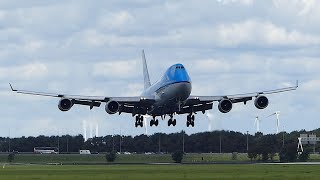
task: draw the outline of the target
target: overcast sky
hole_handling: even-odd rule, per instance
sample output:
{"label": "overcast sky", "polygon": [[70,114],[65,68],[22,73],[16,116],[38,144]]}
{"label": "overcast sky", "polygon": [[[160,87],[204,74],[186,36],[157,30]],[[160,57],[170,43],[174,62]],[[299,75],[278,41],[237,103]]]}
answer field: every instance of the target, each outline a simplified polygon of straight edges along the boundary
{"label": "overcast sky", "polygon": [[[251,101],[246,105],[236,104],[231,112],[227,114],[219,113],[216,103],[211,112],[213,116],[211,123],[212,130],[219,129],[255,133],[254,121],[256,116],[261,118],[260,128],[263,133],[276,133],[276,117],[264,118],[276,111],[281,111],[280,118],[281,130],[291,131],[303,129],[310,130],[320,127],[319,117],[320,61],[320,1],[312,0],[269,0],[265,1],[239,0],[176,1],[170,0],[90,1],[20,0],[1,0],[0,5],[0,123],[0,136],[29,136],[61,134],[75,134],[83,133],[83,122],[92,127],[99,126],[99,135],[103,135],[122,132],[127,135],[135,135],[144,133],[144,128],[134,128],[134,119],[129,115],[108,115],[104,110],[104,105],[90,111],[89,107],[75,106],[68,112],[61,112],[57,107],[59,99],[16,94],[11,92],[8,83],[12,82],[15,88],[71,94],[108,96],[127,96],[140,95],[143,89],[143,81],[141,59],[141,50],[145,49],[151,81],[155,82],[171,64],[183,63],[193,81],[193,95],[219,95],[250,92],[292,86],[298,79],[301,85],[297,91],[268,96],[271,103],[266,110],[257,110]],[[184,130],[188,133],[203,132],[208,130],[209,122],[205,115],[197,114],[194,128],[186,128],[186,115],[177,116],[177,127],[167,127],[167,121],[161,121],[158,127],[148,128],[148,133],[161,132],[169,133]]]}

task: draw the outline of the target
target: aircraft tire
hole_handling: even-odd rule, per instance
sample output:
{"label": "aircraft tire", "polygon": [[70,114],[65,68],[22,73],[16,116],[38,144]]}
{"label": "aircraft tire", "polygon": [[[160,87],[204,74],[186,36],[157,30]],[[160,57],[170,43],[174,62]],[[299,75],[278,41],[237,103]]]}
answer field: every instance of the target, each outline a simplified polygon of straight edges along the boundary
{"label": "aircraft tire", "polygon": [[174,127],[175,125],[176,127],[176,119],[174,119],[172,123]]}
{"label": "aircraft tire", "polygon": [[159,119],[155,120],[155,126],[158,126],[159,122],[158,120]]}

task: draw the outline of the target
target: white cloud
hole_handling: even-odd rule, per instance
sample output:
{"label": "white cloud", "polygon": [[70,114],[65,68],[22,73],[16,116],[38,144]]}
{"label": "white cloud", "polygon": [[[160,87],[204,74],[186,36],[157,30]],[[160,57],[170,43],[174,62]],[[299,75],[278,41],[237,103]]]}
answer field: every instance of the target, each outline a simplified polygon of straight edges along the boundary
{"label": "white cloud", "polygon": [[[247,106],[237,105],[230,114],[221,114],[214,107],[215,118],[220,120],[222,129],[246,131],[253,120],[249,115],[265,114],[277,110],[288,112],[288,131],[302,128],[311,129],[315,127],[313,118],[318,111],[318,81],[320,65],[319,61],[320,27],[320,3],[316,1],[285,1],[220,0],[216,1],[149,1],[141,0],[124,2],[114,1],[98,1],[94,3],[83,1],[30,1],[26,2],[10,0],[0,2],[0,80],[5,82],[0,87],[2,119],[8,119],[15,126],[24,125],[26,130],[16,131],[18,135],[32,135],[49,133],[57,134],[53,131],[40,130],[50,126],[58,128],[80,126],[74,130],[81,132],[81,121],[91,113],[98,115],[93,119],[99,119],[106,123],[101,126],[101,132],[110,132],[110,129],[122,127],[129,134],[143,133],[143,129],[135,129],[131,115],[111,116],[105,121],[106,114],[102,106],[90,112],[88,107],[74,106],[70,112],[62,113],[57,109],[58,99],[25,96],[18,94],[12,95],[6,82],[13,82],[18,88],[54,92],[64,92],[68,94],[127,96],[140,94],[143,87],[140,60],[140,49],[146,49],[150,75],[156,81],[169,65],[179,62],[184,64],[193,79],[193,94],[211,95],[252,91],[293,85],[296,79],[300,80],[301,87],[295,92],[270,96],[270,107],[263,111],[257,111],[251,103]],[[180,131],[185,124],[185,116],[180,116],[178,127],[168,128],[164,122],[157,128],[151,128],[150,131],[173,132]],[[207,130],[207,124],[197,123],[194,129],[186,129],[188,133]],[[274,125],[265,121],[264,126],[265,132],[274,132]],[[38,123],[39,119],[45,119],[36,131],[29,124]],[[305,126],[299,123],[301,119],[305,119]],[[8,128],[1,126],[0,133]],[[199,122],[205,117],[198,115]],[[26,119],[23,123],[19,119]],[[52,126],[52,121],[57,123]]]}
{"label": "white cloud", "polygon": [[279,46],[290,46],[297,47],[311,45],[318,45],[320,42],[320,37],[301,33],[295,30],[288,30],[282,27],[279,27],[270,22],[263,22],[255,20],[249,20],[239,23],[225,24],[219,25],[216,32],[217,34],[218,43],[223,46],[227,46],[235,47],[243,45],[255,45],[264,47]]}
{"label": "white cloud", "polygon": [[232,3],[239,3],[245,5],[249,5],[253,4],[254,0],[218,0],[216,1],[223,4],[227,4],[225,5]]}
{"label": "white cloud", "polygon": [[105,77],[109,79],[120,79],[125,78],[129,79],[131,77],[136,76],[137,72],[137,65],[136,61],[114,61],[112,62],[105,62],[97,63],[93,65],[93,75],[96,76],[101,76]]}
{"label": "white cloud", "polygon": [[114,29],[121,30],[121,28],[124,28],[129,26],[134,22],[134,18],[129,12],[125,11],[119,11],[121,12],[109,13],[109,12],[101,16],[97,23],[100,28],[105,29]]}
{"label": "white cloud", "polygon": [[299,16],[304,16],[314,12],[315,11],[317,11],[317,7],[320,5],[317,1],[313,0],[273,0],[274,5],[276,8],[283,9],[287,11],[290,11],[294,13]]}
{"label": "white cloud", "polygon": [[303,83],[301,89],[306,92],[310,92],[309,93],[311,92],[318,93],[320,89],[320,79],[314,79]]}
{"label": "white cloud", "polygon": [[31,63],[33,64],[28,64],[20,66],[14,67],[0,67],[0,77],[1,79],[22,80],[33,80],[43,78],[45,78],[48,73],[48,69],[46,65],[41,63]]}

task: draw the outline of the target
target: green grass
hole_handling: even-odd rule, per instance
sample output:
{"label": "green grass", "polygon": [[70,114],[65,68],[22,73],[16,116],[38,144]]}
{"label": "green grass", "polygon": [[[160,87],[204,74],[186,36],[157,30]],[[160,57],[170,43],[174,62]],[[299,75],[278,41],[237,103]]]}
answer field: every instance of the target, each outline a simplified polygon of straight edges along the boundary
{"label": "green grass", "polygon": [[[102,163],[106,162],[104,154],[81,155],[77,154],[16,154],[13,162],[16,163],[60,163],[60,162],[64,163],[68,162],[69,163],[92,162],[97,163]],[[154,154],[150,155],[140,154],[136,154],[126,155],[122,154],[117,156],[117,158],[115,162],[120,163],[140,163],[161,162],[173,162],[170,154]],[[211,154],[186,154],[184,157],[183,162],[187,163],[188,162],[215,162],[228,161],[232,161],[232,154]],[[237,161],[249,161],[246,154],[237,154]],[[0,154],[0,164],[7,161],[8,154]]]}
{"label": "green grass", "polygon": [[[82,155],[76,154],[16,154],[13,163],[106,163],[105,155],[103,154]],[[246,153],[239,153],[236,160],[232,160],[232,154],[230,153],[219,154],[211,153],[198,154],[185,154],[183,161],[185,163],[201,163],[205,162],[209,163],[216,162],[238,162],[251,161],[248,158]],[[145,163],[160,162],[158,163],[165,162],[173,162],[171,158],[171,154],[154,154],[150,155],[140,154],[136,154],[126,155],[122,154],[117,156],[116,163]],[[312,154],[309,161],[320,161],[320,154]],[[0,154],[0,163],[3,163],[7,161],[8,154]],[[279,159],[277,155],[274,159],[276,161]]]}
{"label": "green grass", "polygon": [[161,179],[191,179],[189,180],[198,179],[319,179],[320,175],[319,166],[307,165],[309,166],[301,165],[111,165],[89,166],[37,166],[28,165],[30,166],[14,166],[10,165],[0,169],[0,179],[13,180],[23,179],[38,180],[46,179],[47,180],[53,180],[60,179],[58,180],[71,179],[81,180],[90,179],[94,180],[103,179],[128,179],[139,180],[150,179],[154,180]]}

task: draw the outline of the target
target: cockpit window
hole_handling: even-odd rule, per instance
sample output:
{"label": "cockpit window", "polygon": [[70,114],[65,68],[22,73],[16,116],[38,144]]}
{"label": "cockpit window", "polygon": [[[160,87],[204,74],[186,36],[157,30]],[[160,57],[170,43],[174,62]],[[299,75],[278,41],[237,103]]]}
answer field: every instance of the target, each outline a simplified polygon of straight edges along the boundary
{"label": "cockpit window", "polygon": [[184,69],[184,67],[182,66],[176,66],[176,69]]}

